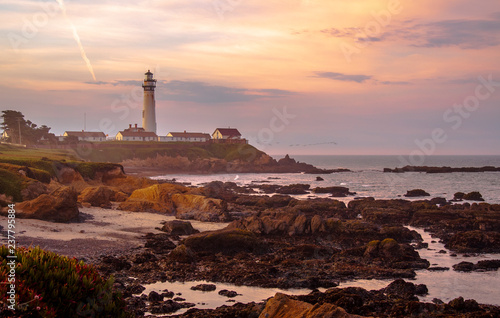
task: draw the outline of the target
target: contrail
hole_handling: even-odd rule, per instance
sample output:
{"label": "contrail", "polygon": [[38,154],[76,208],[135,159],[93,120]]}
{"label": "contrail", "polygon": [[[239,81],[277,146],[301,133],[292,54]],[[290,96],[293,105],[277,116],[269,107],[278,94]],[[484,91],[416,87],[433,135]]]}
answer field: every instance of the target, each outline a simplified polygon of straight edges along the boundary
{"label": "contrail", "polygon": [[76,28],[70,20],[67,15],[65,5],[63,1],[65,0],[56,0],[60,7],[62,11],[65,18],[72,28],[73,36],[79,47],[82,58],[86,64],[88,69],[92,76],[94,80],[96,82],[96,78],[90,61],[87,57],[79,36],[77,32]]}

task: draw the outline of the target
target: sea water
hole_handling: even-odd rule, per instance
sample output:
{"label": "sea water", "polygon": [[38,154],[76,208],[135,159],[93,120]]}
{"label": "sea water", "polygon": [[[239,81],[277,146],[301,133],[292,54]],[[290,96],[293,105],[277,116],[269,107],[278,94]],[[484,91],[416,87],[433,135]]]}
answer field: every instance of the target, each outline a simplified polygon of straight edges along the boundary
{"label": "sea water", "polygon": [[[224,174],[202,175],[174,174],[155,177],[159,179],[170,179],[174,178],[179,182],[185,182],[194,185],[201,185],[213,181],[235,182],[241,186],[260,183],[285,185],[297,183],[310,184],[312,187],[343,186],[349,188],[351,192],[356,192],[356,197],[373,197],[377,199],[390,199],[403,198],[406,191],[414,189],[422,189],[426,191],[433,197],[443,197],[451,200],[456,192],[466,192],[479,191],[488,203],[500,204],[500,172],[481,172],[477,173],[465,172],[434,174],[418,172],[396,173],[384,173],[383,168],[392,168],[405,166],[397,156],[295,156],[296,160],[312,164],[320,168],[329,169],[344,168],[352,170],[348,172],[318,175],[314,174],[290,173],[285,174],[269,173],[264,174],[248,173],[240,174],[236,173]],[[500,156],[428,156],[423,164],[430,166],[471,167],[493,166],[500,167]],[[296,198],[319,197],[329,196],[324,194],[320,195],[311,194],[299,196]],[[341,199],[346,202],[352,200],[355,196]],[[316,176],[321,176],[325,181],[316,181]]]}
{"label": "sea water", "polygon": [[[430,174],[415,172],[399,174],[383,172],[383,168],[403,167],[408,163],[399,156],[291,156],[297,160],[325,169],[347,168],[352,172],[347,172],[319,175],[296,173],[280,174],[274,173],[258,174],[252,173],[236,174],[192,175],[182,174],[158,176],[157,179],[176,179],[176,181],[200,185],[213,181],[234,182],[242,186],[261,183],[285,185],[297,183],[311,184],[311,187],[341,186],[348,187],[351,192],[356,192],[356,197],[373,197],[377,199],[391,199],[402,198],[408,189],[424,189],[433,197],[441,197],[452,199],[453,193],[479,191],[488,203],[500,204],[500,172]],[[420,298],[424,301],[431,301],[434,297],[446,301],[462,296],[466,299],[475,299],[480,303],[500,305],[500,298],[497,289],[500,284],[500,271],[463,273],[454,271],[452,266],[463,261],[475,262],[486,259],[500,259],[500,254],[487,254],[468,257],[461,255],[453,258],[444,246],[421,229],[411,228],[418,231],[429,245],[428,249],[419,250],[421,257],[427,259],[433,266],[448,267],[448,271],[438,271],[418,270],[414,283],[427,285],[430,294]],[[500,166],[500,156],[429,156],[419,165],[436,166],[465,167]],[[192,296],[188,290],[193,283],[164,283],[146,286],[146,291],[166,289],[184,292],[188,302],[197,303],[197,308],[215,308],[223,303],[230,305],[225,298],[216,293],[212,294],[199,292]],[[234,299],[240,302],[260,301],[273,295],[278,290],[255,287],[236,286],[228,284],[218,284],[218,290],[225,288],[237,291],[242,294]],[[348,282],[341,282],[339,287],[358,286],[368,290],[384,288],[392,281],[386,280],[357,280]],[[327,194],[312,194],[298,195],[297,198],[320,197],[327,197]],[[293,290],[288,293],[307,293],[308,290]],[[346,203],[355,197],[340,198]],[[325,181],[316,181],[316,176],[321,176]],[[437,253],[441,250],[446,250],[445,254]]]}

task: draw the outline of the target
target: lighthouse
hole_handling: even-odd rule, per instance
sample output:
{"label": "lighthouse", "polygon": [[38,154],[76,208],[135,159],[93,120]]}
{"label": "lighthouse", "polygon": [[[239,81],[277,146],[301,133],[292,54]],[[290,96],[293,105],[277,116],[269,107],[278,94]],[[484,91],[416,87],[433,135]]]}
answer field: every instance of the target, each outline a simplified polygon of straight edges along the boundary
{"label": "lighthouse", "polygon": [[156,79],[153,79],[153,72],[152,74],[149,69],[145,76],[143,86],[144,90],[142,122],[143,129],[147,132],[152,132],[156,134],[156,125],[155,102],[155,97]]}

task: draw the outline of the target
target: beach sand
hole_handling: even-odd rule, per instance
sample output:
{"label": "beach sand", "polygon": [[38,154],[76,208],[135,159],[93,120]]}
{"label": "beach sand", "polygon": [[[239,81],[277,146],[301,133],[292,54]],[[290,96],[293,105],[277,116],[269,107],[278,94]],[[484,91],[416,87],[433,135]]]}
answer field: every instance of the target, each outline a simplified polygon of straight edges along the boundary
{"label": "beach sand", "polygon": [[[119,255],[144,246],[145,240],[143,236],[148,233],[163,233],[157,229],[160,229],[163,221],[175,220],[175,216],[168,216],[154,213],[121,211],[121,210],[92,207],[88,208],[79,208],[80,212],[79,220],[71,223],[57,223],[31,219],[16,219],[15,238],[17,246],[39,246],[44,249],[52,251],[58,254],[85,260],[91,262],[102,255]],[[195,221],[191,221],[193,227],[201,231],[215,230],[226,227],[228,223],[210,223]],[[0,223],[4,228],[2,232],[2,243],[7,244],[7,217],[0,216]]]}

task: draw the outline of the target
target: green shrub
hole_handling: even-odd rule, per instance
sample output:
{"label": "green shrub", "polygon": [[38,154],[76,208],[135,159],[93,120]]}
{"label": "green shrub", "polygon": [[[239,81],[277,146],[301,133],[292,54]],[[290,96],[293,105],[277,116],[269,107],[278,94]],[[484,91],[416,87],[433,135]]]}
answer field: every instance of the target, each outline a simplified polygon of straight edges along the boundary
{"label": "green shrub", "polygon": [[[16,301],[17,307],[15,312],[11,312],[12,316],[20,317],[132,317],[125,310],[125,305],[120,295],[112,291],[113,278],[106,280],[101,277],[95,268],[75,259],[70,259],[36,247],[31,249],[17,248],[15,252],[17,266],[16,271]],[[6,283],[10,269],[7,263],[10,259],[6,259],[10,249],[4,246],[0,246],[0,280]],[[8,312],[8,284],[0,284],[0,311]]]}
{"label": "green shrub", "polygon": [[109,163],[87,162],[80,162],[76,163],[71,163],[70,166],[71,166],[85,178],[89,179],[93,179],[95,176],[97,172],[104,172],[117,168],[121,168],[122,166],[117,164]]}
{"label": "green shrub", "polygon": [[23,188],[23,177],[19,174],[6,169],[0,168],[0,194],[2,193],[12,197],[14,201],[18,202],[22,201],[21,191]]}

